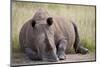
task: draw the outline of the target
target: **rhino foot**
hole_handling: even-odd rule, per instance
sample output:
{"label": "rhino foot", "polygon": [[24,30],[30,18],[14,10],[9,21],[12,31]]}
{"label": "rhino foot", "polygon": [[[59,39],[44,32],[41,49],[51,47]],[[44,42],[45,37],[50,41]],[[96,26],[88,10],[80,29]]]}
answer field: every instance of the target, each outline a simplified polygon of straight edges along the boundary
{"label": "rhino foot", "polygon": [[60,55],[59,58],[59,60],[63,60],[66,59],[65,55]]}
{"label": "rhino foot", "polygon": [[58,52],[58,56],[59,60],[63,60],[66,59],[66,54],[63,52]]}
{"label": "rhino foot", "polygon": [[77,48],[76,53],[87,54],[88,53],[88,49],[81,46]]}

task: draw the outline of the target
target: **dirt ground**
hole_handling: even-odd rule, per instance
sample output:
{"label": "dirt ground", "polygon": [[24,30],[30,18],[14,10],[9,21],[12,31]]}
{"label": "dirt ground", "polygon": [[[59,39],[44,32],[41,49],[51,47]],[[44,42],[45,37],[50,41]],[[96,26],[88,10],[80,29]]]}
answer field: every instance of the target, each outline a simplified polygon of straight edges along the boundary
{"label": "dirt ground", "polygon": [[20,53],[15,53],[17,54],[13,54],[11,58],[11,64],[12,66],[21,65],[36,65],[40,64],[38,65],[43,64],[50,64],[61,63],[65,63],[78,62],[91,61],[95,61],[96,60],[95,55],[95,53],[90,53],[85,55],[79,54],[67,54],[66,56],[66,60],[62,60],[57,62],[51,62],[37,61],[30,61],[24,54]]}

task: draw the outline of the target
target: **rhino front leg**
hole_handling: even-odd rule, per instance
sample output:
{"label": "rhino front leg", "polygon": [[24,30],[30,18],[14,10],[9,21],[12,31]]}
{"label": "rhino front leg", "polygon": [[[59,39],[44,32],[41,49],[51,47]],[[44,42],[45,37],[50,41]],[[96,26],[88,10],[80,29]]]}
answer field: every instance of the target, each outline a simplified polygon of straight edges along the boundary
{"label": "rhino front leg", "polygon": [[62,60],[66,59],[66,55],[65,52],[67,45],[67,41],[66,40],[62,40],[58,43],[57,50],[58,57],[61,61]]}
{"label": "rhino front leg", "polygon": [[25,48],[25,52],[29,59],[32,60],[41,60],[41,59],[36,52],[35,52],[30,48]]}

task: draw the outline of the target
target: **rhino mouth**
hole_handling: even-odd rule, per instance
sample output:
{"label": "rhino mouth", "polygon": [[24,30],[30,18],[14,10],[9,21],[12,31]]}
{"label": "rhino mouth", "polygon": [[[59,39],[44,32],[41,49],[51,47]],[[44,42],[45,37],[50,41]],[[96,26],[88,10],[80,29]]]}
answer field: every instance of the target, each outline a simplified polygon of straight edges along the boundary
{"label": "rhino mouth", "polygon": [[52,50],[47,52],[46,51],[45,55],[44,55],[42,60],[45,61],[53,62],[57,62],[59,60],[57,55],[54,50]]}

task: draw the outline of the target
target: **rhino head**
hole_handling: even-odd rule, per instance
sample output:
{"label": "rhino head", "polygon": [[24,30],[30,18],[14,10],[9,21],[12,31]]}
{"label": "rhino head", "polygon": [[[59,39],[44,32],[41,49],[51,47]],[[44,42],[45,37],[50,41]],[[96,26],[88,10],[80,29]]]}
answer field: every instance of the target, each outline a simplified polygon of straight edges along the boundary
{"label": "rhino head", "polygon": [[33,30],[34,35],[33,33],[34,36],[33,37],[34,41],[33,39],[34,43],[35,46],[36,44],[38,51],[38,55],[42,57],[41,58],[42,60],[51,61],[58,61],[58,58],[56,52],[56,46],[54,41],[54,37],[53,22],[53,18],[48,16],[48,15],[49,14],[44,11],[40,9],[35,13],[35,14],[33,18],[32,19],[32,23],[31,23]]}

